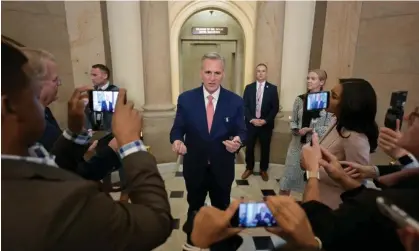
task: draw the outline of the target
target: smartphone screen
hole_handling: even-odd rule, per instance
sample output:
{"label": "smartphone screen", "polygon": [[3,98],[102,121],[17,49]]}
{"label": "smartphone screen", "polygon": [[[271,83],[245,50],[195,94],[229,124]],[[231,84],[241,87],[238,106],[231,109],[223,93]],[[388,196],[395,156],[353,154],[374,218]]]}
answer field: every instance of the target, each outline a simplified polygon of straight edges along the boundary
{"label": "smartphone screen", "polygon": [[307,95],[306,110],[309,111],[317,110],[321,110],[325,109],[329,107],[329,96],[330,96],[329,92],[325,91],[324,92],[320,92],[310,93]]}
{"label": "smartphone screen", "polygon": [[95,112],[105,112],[112,113],[115,111],[115,107],[118,96],[118,91],[98,91],[94,90],[89,93],[89,101],[90,109],[94,111]]}
{"label": "smartphone screen", "polygon": [[262,202],[251,202],[249,203],[241,203],[236,213],[231,222],[232,227],[252,228],[259,227],[269,227],[276,226],[277,224],[272,214],[266,204]]}

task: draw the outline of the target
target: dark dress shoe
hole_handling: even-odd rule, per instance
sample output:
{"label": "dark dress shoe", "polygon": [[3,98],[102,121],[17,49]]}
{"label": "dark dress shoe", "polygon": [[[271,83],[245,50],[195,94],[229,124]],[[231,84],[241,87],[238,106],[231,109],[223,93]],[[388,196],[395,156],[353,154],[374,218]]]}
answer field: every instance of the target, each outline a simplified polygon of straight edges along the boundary
{"label": "dark dress shoe", "polygon": [[266,171],[261,171],[260,173],[261,177],[264,181],[268,181],[269,179],[269,177]]}
{"label": "dark dress shoe", "polygon": [[244,180],[246,180],[249,176],[253,174],[253,170],[248,169],[247,168],[243,174],[242,174],[241,178]]}

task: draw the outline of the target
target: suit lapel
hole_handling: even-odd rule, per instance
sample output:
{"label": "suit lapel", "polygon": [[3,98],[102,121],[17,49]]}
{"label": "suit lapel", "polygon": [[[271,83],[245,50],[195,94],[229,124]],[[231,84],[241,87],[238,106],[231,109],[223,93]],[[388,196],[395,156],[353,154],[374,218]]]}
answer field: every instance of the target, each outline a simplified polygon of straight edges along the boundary
{"label": "suit lapel", "polygon": [[265,108],[267,101],[268,96],[269,98],[268,94],[269,96],[269,90],[270,92],[269,85],[271,85],[267,82],[266,81],[264,88],[264,90],[262,100],[261,111]]}
{"label": "suit lapel", "polygon": [[256,101],[257,87],[257,83],[255,82],[251,84],[249,88],[250,88],[251,101],[252,107],[252,111],[251,111],[253,115],[254,116],[255,116],[256,110]]}
{"label": "suit lapel", "polygon": [[204,131],[202,132],[206,133],[205,135],[209,136],[207,119],[206,115],[206,111],[205,98],[207,97],[204,97],[203,87],[201,86],[202,87],[198,88],[196,98],[196,104],[198,104],[197,110],[197,114],[196,118],[198,119],[199,130]]}
{"label": "suit lapel", "polygon": [[219,131],[219,126],[222,125],[222,124],[224,120],[223,115],[223,111],[224,107],[227,107],[227,102],[228,102],[225,97],[225,91],[220,85],[220,93],[218,98],[217,103],[215,110],[214,118],[213,119],[213,123],[211,129],[211,134],[210,132],[211,137],[213,136],[215,132]]}

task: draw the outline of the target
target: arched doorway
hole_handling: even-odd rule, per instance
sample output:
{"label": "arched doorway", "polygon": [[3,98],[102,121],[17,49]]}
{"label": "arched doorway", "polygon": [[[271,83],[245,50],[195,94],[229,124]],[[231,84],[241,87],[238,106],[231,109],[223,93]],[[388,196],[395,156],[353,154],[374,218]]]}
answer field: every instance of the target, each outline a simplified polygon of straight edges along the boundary
{"label": "arched doorway", "polygon": [[205,53],[212,52],[217,52],[225,58],[225,77],[223,83],[223,87],[236,93],[241,95],[244,69],[244,38],[243,31],[239,23],[229,14],[217,9],[210,9],[200,11],[189,17],[183,25],[179,34],[180,46],[179,50],[180,78],[179,92],[181,92],[192,89],[200,85],[201,80],[200,73],[200,68],[201,58]]}
{"label": "arched doorway", "polygon": [[177,102],[177,98],[182,88],[180,83],[182,75],[180,57],[181,46],[180,35],[182,28],[186,21],[196,13],[203,11],[216,10],[226,13],[235,19],[242,29],[244,39],[243,46],[243,68],[242,66],[243,76],[241,82],[242,85],[240,89],[243,90],[244,83],[249,83],[253,80],[254,56],[254,26],[255,20],[252,19],[252,9],[239,7],[233,1],[191,1],[175,11],[171,24],[171,59],[172,93],[172,100],[175,105]]}

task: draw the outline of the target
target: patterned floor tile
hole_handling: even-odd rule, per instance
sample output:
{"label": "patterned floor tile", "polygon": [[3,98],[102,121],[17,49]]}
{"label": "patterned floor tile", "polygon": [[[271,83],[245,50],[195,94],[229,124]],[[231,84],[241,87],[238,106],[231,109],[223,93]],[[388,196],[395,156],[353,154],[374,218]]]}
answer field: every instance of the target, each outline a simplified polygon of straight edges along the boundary
{"label": "patterned floor tile", "polygon": [[[182,231],[182,224],[186,221],[188,205],[186,199],[187,193],[183,177],[182,167],[173,169],[171,173],[164,173],[166,189],[168,191],[169,199],[174,220],[174,229],[168,241],[153,251],[171,251],[180,250],[186,239],[186,235]],[[231,199],[239,199],[243,197],[248,200],[253,201],[262,201],[263,196],[274,195],[275,191],[279,191],[278,181],[283,173],[283,166],[277,166],[271,167],[268,171],[270,179],[268,182],[262,180],[258,172],[251,176],[246,180],[241,180],[241,175],[245,170],[245,165],[241,164],[237,164],[235,170],[235,181],[232,186]],[[243,239],[243,244],[237,251],[268,250],[278,243],[283,243],[282,239],[272,235],[262,228],[256,228],[254,229],[247,229],[240,234]],[[208,197],[205,202],[210,206],[210,201]]]}
{"label": "patterned floor tile", "polygon": [[240,186],[248,186],[249,184],[248,180],[236,180],[236,184]]}
{"label": "patterned floor tile", "polygon": [[270,236],[254,236],[253,238],[254,244],[256,248],[256,250],[272,250],[274,247],[272,240]]}
{"label": "patterned floor tile", "polygon": [[180,219],[173,219],[173,223],[172,221],[173,225],[173,229],[177,229],[175,230],[179,229],[180,225]]}
{"label": "patterned floor tile", "polygon": [[272,189],[262,189],[261,191],[264,197],[265,196],[272,196],[276,195],[275,191]]}
{"label": "patterned floor tile", "polygon": [[185,191],[171,191],[170,194],[169,198],[170,197],[171,198],[183,198],[184,192]]}

